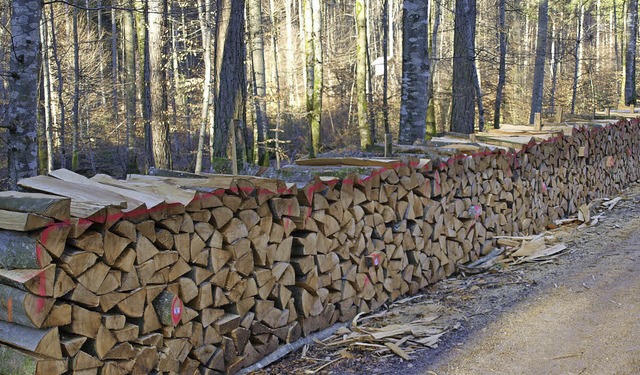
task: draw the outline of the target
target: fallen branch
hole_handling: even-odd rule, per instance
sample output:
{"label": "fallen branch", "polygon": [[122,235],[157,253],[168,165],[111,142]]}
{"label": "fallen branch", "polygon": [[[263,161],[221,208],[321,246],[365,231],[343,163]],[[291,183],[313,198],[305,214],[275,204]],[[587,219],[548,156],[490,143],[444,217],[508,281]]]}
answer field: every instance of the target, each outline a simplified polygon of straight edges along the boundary
{"label": "fallen branch", "polygon": [[291,343],[286,344],[253,365],[245,368],[238,372],[239,375],[247,374],[261,369],[284,357],[292,352],[296,351],[305,345],[310,345],[316,341],[314,340],[323,340],[333,335],[338,329],[346,327],[349,323],[337,323],[332,326],[324,330],[315,333],[304,338]]}

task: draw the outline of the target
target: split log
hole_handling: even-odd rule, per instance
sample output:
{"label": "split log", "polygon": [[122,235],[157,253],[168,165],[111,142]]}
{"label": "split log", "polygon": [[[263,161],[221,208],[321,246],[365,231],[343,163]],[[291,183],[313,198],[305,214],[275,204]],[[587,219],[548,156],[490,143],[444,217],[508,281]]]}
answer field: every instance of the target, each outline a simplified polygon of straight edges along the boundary
{"label": "split log", "polygon": [[45,329],[38,329],[11,323],[0,321],[0,342],[11,345],[41,355],[57,359],[63,359],[62,354],[60,340],[57,328]]}
{"label": "split log", "polygon": [[8,322],[14,322],[23,325],[36,328],[41,328],[51,309],[55,300],[51,298],[40,297],[16,288],[4,285],[0,285],[0,320]]}
{"label": "split log", "polygon": [[0,373],[5,374],[43,375],[57,375],[65,373],[68,369],[68,361],[65,359],[56,359],[49,357],[43,356],[2,344],[0,344],[0,358],[3,358],[0,362]]}

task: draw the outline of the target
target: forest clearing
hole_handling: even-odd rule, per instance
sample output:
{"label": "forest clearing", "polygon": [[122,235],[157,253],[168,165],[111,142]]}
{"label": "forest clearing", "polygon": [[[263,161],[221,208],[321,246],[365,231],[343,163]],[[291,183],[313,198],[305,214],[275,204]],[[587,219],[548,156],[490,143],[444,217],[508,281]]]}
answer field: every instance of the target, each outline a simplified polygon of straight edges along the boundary
{"label": "forest clearing", "polygon": [[[196,2],[133,0],[126,2],[17,0],[5,3],[0,39],[6,52],[0,62],[3,161],[0,167],[0,374],[231,374],[258,371],[269,373],[549,373],[632,373],[640,371],[634,338],[635,291],[637,183],[640,178],[640,132],[636,86],[637,0],[525,1],[323,0],[200,0]],[[620,324],[603,333],[611,320]]]}

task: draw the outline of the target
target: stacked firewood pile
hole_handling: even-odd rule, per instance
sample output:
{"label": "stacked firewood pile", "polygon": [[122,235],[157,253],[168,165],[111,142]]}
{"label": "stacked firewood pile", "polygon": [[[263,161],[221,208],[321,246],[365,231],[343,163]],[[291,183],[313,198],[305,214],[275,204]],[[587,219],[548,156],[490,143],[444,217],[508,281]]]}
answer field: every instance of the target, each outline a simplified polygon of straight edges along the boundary
{"label": "stacked firewood pile", "polygon": [[24,192],[3,192],[0,199],[0,373],[59,374],[67,371],[86,374],[233,373],[260,360],[283,344],[372,310],[453,274],[461,266],[489,253],[497,243],[493,236],[526,235],[539,233],[554,221],[577,213],[579,208],[595,198],[608,197],[639,178],[640,135],[636,122],[622,122],[603,129],[578,129],[570,136],[560,135],[542,144],[532,142],[519,152],[485,150],[473,155],[459,154],[445,160],[409,160],[380,163],[369,175],[350,174],[344,177],[318,177],[306,184],[288,184],[280,180],[235,176],[167,177],[131,175],[124,181],[101,175],[88,179],[63,169],[19,182]]}

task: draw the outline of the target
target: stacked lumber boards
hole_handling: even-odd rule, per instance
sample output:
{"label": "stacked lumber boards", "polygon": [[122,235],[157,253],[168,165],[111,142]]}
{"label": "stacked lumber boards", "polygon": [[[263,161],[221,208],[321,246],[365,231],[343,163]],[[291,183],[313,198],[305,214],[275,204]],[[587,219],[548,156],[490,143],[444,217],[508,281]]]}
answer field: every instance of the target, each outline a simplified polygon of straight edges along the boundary
{"label": "stacked lumber boards", "polygon": [[481,149],[471,155],[460,153],[446,159],[420,160],[324,160],[327,164],[367,165],[367,175],[352,173],[342,177],[318,177],[301,184],[288,184],[280,180],[237,176],[130,176],[124,181],[101,175],[88,179],[66,170],[19,181],[24,192],[5,192],[0,195],[0,363],[0,373],[52,374],[65,372],[86,374],[199,373],[233,373],[254,363],[286,343],[386,304],[453,274],[462,265],[490,252],[497,244],[496,236],[539,233],[555,220],[572,215],[595,198],[611,195],[639,178],[640,133],[636,121],[622,122],[600,129],[577,129],[570,135],[557,135],[541,143],[531,142],[519,151]]}

